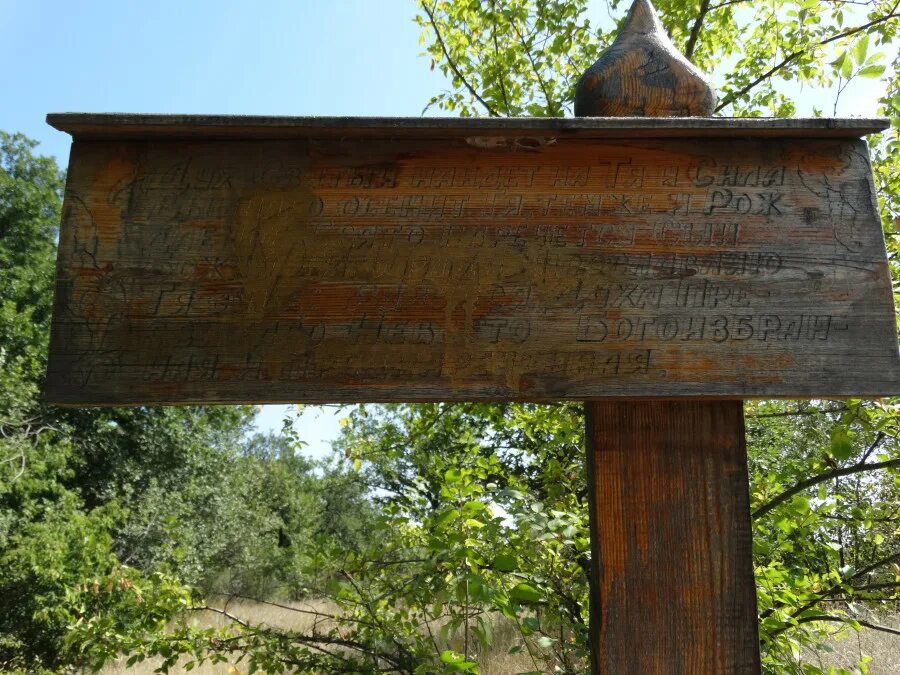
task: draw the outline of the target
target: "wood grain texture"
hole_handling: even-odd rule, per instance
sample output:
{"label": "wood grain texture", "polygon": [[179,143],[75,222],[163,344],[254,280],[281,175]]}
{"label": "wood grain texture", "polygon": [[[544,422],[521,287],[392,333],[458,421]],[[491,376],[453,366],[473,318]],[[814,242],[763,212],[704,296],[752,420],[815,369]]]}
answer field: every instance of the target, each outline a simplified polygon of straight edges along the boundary
{"label": "wood grain texture", "polygon": [[897,391],[897,347],[883,239],[875,211],[865,143],[840,140],[703,140],[605,141],[474,138],[460,139],[305,139],[290,141],[78,141],[73,146],[62,225],[47,394],[51,402],[77,404],[594,398],[609,397],[883,395]]}
{"label": "wood grain texture", "polygon": [[653,674],[750,674],[759,672],[759,654],[742,403],[738,401],[594,401],[586,404],[589,481],[593,546],[592,571],[598,581],[592,592],[592,625],[595,673],[606,675],[627,672]]}
{"label": "wood grain texture", "polygon": [[888,119],[844,118],[727,118],[703,117],[641,118],[594,117],[560,118],[335,117],[216,115],[173,115],[118,113],[54,113],[47,116],[48,123],[57,129],[71,134],[75,140],[248,139],[343,138],[454,138],[472,136],[544,136],[552,138],[639,139],[684,137],[723,138],[858,138],[863,135],[882,131],[890,127]]}
{"label": "wood grain texture", "polygon": [[575,113],[576,117],[591,116],[633,116],[644,117],[709,116],[714,112],[716,95],[706,76],[678,52],[668,36],[649,0],[634,0],[614,42],[583,75],[576,86],[575,99]]}

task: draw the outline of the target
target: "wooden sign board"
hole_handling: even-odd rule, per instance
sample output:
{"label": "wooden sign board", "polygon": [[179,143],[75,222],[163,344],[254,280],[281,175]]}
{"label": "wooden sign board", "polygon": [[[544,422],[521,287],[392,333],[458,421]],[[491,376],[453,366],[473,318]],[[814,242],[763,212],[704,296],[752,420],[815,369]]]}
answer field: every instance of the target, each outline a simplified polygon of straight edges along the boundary
{"label": "wooden sign board", "polygon": [[590,399],[609,397],[802,397],[894,394],[900,379],[894,309],[864,134],[884,127],[878,120],[581,119],[501,120],[238,118],[55,115],[49,121],[74,135],[61,231],[47,398],[61,404]]}

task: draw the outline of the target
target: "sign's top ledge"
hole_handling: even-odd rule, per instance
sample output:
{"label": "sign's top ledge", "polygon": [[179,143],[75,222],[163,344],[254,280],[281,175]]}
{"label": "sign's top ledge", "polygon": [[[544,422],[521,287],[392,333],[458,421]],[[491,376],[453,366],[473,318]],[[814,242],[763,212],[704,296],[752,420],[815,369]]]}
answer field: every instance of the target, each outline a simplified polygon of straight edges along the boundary
{"label": "sign's top ledge", "polygon": [[856,138],[888,129],[889,120],[874,118],[663,118],[627,117],[535,118],[357,117],[127,114],[123,113],[52,113],[47,116],[47,122],[56,129],[69,133],[76,140],[132,139],[145,138],[278,139],[313,137],[397,137],[536,136],[598,138],[732,137],[801,137]]}

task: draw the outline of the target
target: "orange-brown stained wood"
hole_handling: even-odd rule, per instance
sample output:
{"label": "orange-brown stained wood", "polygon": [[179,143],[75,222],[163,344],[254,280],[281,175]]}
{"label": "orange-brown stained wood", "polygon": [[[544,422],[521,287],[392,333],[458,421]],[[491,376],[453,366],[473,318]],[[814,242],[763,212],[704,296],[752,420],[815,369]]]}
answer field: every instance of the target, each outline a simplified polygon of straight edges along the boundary
{"label": "orange-brown stained wood", "polygon": [[670,39],[649,0],[635,0],[617,33],[616,40],[584,74],[576,86],[575,99],[575,116],[638,116],[642,117],[709,116],[714,112],[716,96],[708,79],[686,58],[679,53]]}
{"label": "orange-brown stained wood", "polygon": [[884,243],[875,210],[865,143],[846,139],[552,139],[533,144],[491,144],[481,137],[433,139],[425,129],[421,138],[366,137],[343,141],[328,137],[265,141],[78,141],[73,145],[62,226],[47,394],[51,402],[72,404],[598,398],[611,397],[884,395],[897,392],[898,358]]}
{"label": "orange-brown stained wood", "polygon": [[596,401],[586,403],[589,485],[593,547],[592,572],[596,581],[592,591],[592,649],[597,673],[688,674],[759,673],[759,655],[742,404],[738,401]]}
{"label": "orange-brown stained wood", "polygon": [[[760,670],[742,401],[586,401],[586,458],[591,534],[590,605],[590,643],[593,674],[610,675],[624,672],[756,675]],[[576,91],[576,114],[651,115],[708,114],[716,98],[702,75],[679,54],[666,35],[649,0],[634,0],[617,40],[584,75]],[[694,370],[712,374],[717,366],[711,354],[693,361]],[[735,173],[720,183],[725,189],[748,187],[752,181]],[[759,367],[753,356],[732,352],[737,370]],[[775,353],[769,370],[791,367],[792,356]],[[769,286],[761,282],[751,295],[774,299]],[[764,210],[767,221],[776,209],[773,189]],[[815,210],[804,210],[803,222],[808,225]],[[709,216],[717,209],[712,202],[703,212]],[[822,168],[827,183],[832,170]],[[745,230],[748,218],[740,218]]]}

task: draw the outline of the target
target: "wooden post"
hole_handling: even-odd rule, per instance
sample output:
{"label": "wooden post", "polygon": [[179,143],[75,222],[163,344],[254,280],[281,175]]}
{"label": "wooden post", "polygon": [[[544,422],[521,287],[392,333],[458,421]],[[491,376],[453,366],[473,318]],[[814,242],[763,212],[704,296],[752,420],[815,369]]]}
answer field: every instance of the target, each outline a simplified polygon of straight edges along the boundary
{"label": "wooden post", "polygon": [[[590,401],[586,403],[586,441],[592,551],[591,580],[591,640],[592,668],[595,673],[759,673],[760,667],[744,421],[741,401]],[[674,49],[648,0],[636,0],[616,41],[584,75],[576,92],[576,116],[710,116],[716,97],[702,74]]]}
{"label": "wooden post", "polygon": [[591,645],[595,673],[759,673],[758,639],[742,405],[741,401],[597,401],[586,403],[589,488],[592,536]]}

